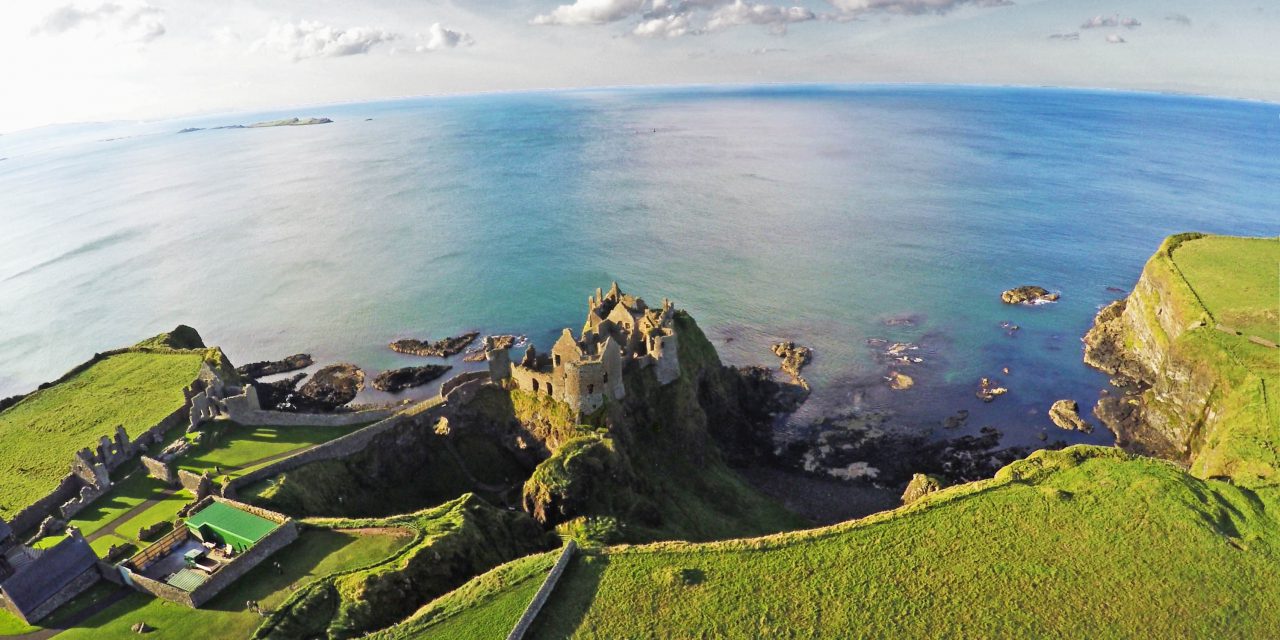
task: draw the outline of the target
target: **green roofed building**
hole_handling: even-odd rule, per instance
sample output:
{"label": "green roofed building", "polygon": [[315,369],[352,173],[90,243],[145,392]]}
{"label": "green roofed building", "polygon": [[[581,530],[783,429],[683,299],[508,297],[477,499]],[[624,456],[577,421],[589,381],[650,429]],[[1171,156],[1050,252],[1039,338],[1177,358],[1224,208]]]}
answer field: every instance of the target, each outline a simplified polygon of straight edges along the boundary
{"label": "green roofed building", "polygon": [[203,541],[229,545],[236,553],[243,553],[276,528],[280,524],[225,503],[213,502],[190,517],[185,524],[192,534]]}

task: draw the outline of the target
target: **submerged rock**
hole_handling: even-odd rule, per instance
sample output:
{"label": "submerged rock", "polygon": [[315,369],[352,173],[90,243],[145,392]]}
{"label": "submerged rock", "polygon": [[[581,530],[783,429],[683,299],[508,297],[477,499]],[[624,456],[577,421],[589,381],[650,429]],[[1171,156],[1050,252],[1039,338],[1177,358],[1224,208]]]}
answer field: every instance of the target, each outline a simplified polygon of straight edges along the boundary
{"label": "submerged rock", "polygon": [[782,359],[781,369],[797,381],[803,383],[800,371],[812,360],[812,349],[798,345],[792,341],[786,341],[772,345],[772,350],[775,355]]}
{"label": "submerged rock", "polygon": [[1054,302],[1060,299],[1060,294],[1049,291],[1043,287],[1028,285],[1004,291],[1001,296],[1003,302],[1009,304],[1038,304],[1048,302]]}
{"label": "submerged rock", "polygon": [[969,416],[969,410],[962,409],[957,411],[957,413],[944,419],[942,426],[947,429],[954,429],[962,426],[967,420]]}
{"label": "submerged rock", "polygon": [[1048,413],[1050,418],[1059,428],[1087,433],[1092,433],[1094,427],[1079,415],[1079,406],[1076,401],[1063,399],[1054,402]]}
{"label": "submerged rock", "polygon": [[364,372],[353,364],[343,363],[325,367],[316,372],[298,392],[305,399],[331,409],[352,402],[364,384]]}
{"label": "submerged rock", "polygon": [[446,365],[427,365],[415,367],[408,367],[384,371],[378,374],[372,383],[373,387],[381,391],[394,393],[430,382],[440,377],[453,367]]}
{"label": "submerged rock", "polygon": [[896,371],[891,371],[887,377],[890,388],[897,390],[904,390],[912,388],[915,384],[914,379],[907,375]]}
{"label": "submerged rock", "polygon": [[394,351],[411,355],[441,357],[450,357],[462,351],[479,336],[479,332],[470,332],[457,336],[449,337],[433,342],[414,339],[404,339],[391,342],[389,347]]}
{"label": "submerged rock", "polygon": [[255,379],[272,375],[294,371],[308,367],[315,363],[310,354],[301,353],[292,355],[280,360],[255,362],[238,367],[235,371],[243,376]]}
{"label": "submerged rock", "polygon": [[939,491],[949,486],[946,480],[937,475],[916,473],[912,477],[905,490],[902,496],[902,504],[908,505],[913,503],[925,495]]}

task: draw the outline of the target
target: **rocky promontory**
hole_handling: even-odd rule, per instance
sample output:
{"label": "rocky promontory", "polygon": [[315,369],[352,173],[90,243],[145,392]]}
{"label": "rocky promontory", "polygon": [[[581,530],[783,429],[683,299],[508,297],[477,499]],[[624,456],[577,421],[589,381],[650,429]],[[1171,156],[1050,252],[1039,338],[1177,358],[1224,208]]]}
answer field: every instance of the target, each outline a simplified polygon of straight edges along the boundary
{"label": "rocky promontory", "polygon": [[1050,302],[1055,302],[1060,299],[1060,294],[1055,292],[1051,292],[1044,288],[1039,286],[1028,285],[1014,288],[1003,292],[1001,296],[1002,301],[1007,304],[1040,304]]}
{"label": "rocky promontory", "polygon": [[236,368],[237,373],[245,377],[254,379],[299,370],[311,366],[315,362],[310,354],[302,353],[293,355],[280,360],[255,362]]}
{"label": "rocky promontory", "polygon": [[390,343],[389,348],[400,353],[428,357],[450,357],[461,352],[479,336],[479,332],[469,332],[458,336],[448,337],[434,342],[415,339],[402,339]]}
{"label": "rocky promontory", "polygon": [[453,367],[446,365],[434,365],[408,367],[384,371],[378,374],[372,382],[374,388],[381,391],[394,393],[425,384],[439,378]]}
{"label": "rocky promontory", "polygon": [[[1274,288],[1274,266],[1280,258],[1280,241],[1183,234],[1168,238],[1145,266],[1132,294],[1101,309],[1085,339],[1084,362],[1113,376],[1113,391],[1099,401],[1094,414],[1117,435],[1117,445],[1134,452],[1171,459],[1191,466],[1192,472],[1201,477],[1228,476],[1243,484],[1255,484],[1280,475],[1280,452],[1254,444],[1268,439],[1267,431],[1279,428],[1268,408],[1273,388],[1280,387],[1280,361],[1275,351],[1239,335],[1219,329],[1215,316],[1230,316],[1254,305],[1265,309],[1266,303],[1241,294],[1244,281]],[[1179,264],[1178,252],[1191,245],[1196,259]]]}

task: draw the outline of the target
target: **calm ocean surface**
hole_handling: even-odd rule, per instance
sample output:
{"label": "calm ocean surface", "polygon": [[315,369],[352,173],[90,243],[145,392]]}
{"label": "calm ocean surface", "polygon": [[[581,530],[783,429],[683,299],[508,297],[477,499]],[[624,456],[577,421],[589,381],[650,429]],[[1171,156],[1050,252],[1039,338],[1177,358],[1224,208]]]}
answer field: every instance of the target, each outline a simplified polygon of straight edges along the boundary
{"label": "calm ocean surface", "polygon": [[[814,347],[812,416],[851,407],[892,406],[907,419],[931,424],[962,407],[975,411],[967,430],[995,424],[1011,443],[1032,443],[1044,428],[1071,442],[1110,442],[1110,433],[1065,434],[1050,427],[1044,411],[1059,397],[1091,405],[1107,382],[1082,364],[1080,340],[1098,307],[1122,295],[1164,235],[1185,231],[1280,235],[1280,106],[1184,97],[1036,89],[807,86],[586,91],[428,98],[148,123],[47,128],[0,137],[0,372],[0,396],[27,391],[102,349],[129,344],[180,323],[190,324],[240,363],[308,350],[324,362],[351,361],[373,371],[422,361],[392,353],[385,346],[395,337],[439,337],[469,329],[527,334],[545,348],[562,326],[581,327],[587,294],[614,281],[655,303],[665,295],[693,313],[729,363],[777,365],[768,343],[788,337]],[[866,338],[918,341],[925,362],[910,370],[917,388],[889,393]],[[1033,309],[1001,305],[1002,288],[1035,283],[1063,292],[1062,303]],[[176,133],[186,127],[246,123],[294,115],[333,117],[332,125]],[[988,406],[972,397],[981,376],[996,376],[1011,392]],[[887,326],[886,317],[916,315],[913,326]],[[1022,326],[1012,337],[999,327],[1003,320]]]}

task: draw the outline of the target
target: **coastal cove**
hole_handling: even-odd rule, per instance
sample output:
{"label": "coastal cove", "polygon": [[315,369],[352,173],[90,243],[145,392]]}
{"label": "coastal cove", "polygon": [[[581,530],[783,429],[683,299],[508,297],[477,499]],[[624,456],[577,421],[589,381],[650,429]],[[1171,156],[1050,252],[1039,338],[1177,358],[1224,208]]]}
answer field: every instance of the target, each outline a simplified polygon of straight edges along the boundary
{"label": "coastal cove", "polygon": [[[997,425],[1009,444],[1038,445],[1041,432],[1070,443],[1110,444],[1111,434],[1063,432],[1049,423],[1047,408],[1064,397],[1092,408],[1107,378],[1082,364],[1080,341],[1099,308],[1130,290],[1152,248],[1170,233],[1188,230],[1245,235],[1278,235],[1280,119],[1274,105],[1126,93],[956,87],[760,87],[509,94],[330,106],[299,113],[238,114],[170,122],[22,132],[0,140],[0,327],[0,397],[29,391],[103,348],[184,323],[195,325],[244,362],[312,352],[318,365],[352,361],[369,371],[434,363],[452,364],[456,373],[485,366],[395,353],[386,344],[400,338],[437,339],[471,330],[528,335],[540,350],[549,349],[567,317],[577,318],[585,292],[613,279],[641,296],[670,296],[695,315],[726,363],[778,365],[768,345],[792,339],[816,350],[804,374],[815,390],[805,410],[810,418],[856,409],[894,408],[914,422],[936,424],[963,408],[972,416],[949,436]],[[912,389],[891,391],[868,338],[920,345]],[[1063,294],[1058,303],[1032,307],[1002,305],[1000,291],[1033,283]],[[176,132],[297,116],[331,117],[324,126]],[[987,405],[973,396],[980,379],[991,375],[1011,392]],[[360,403],[398,397],[366,389]],[[422,386],[404,397],[434,394],[439,384]]]}

